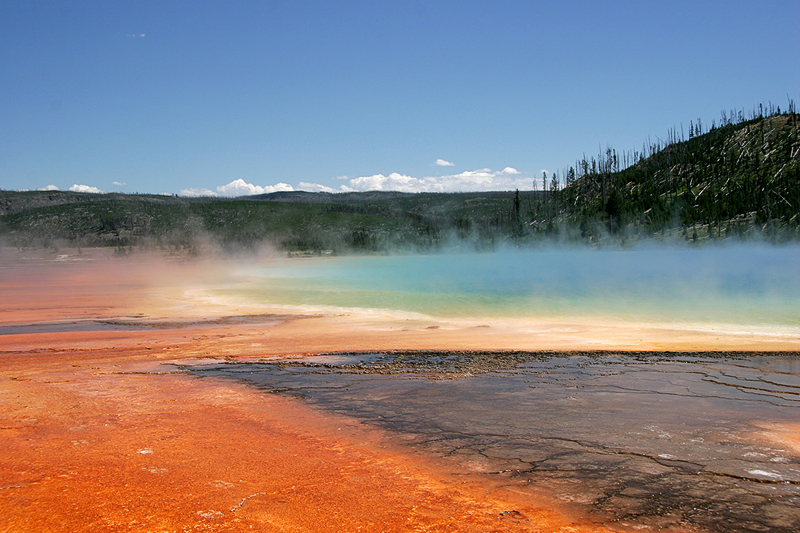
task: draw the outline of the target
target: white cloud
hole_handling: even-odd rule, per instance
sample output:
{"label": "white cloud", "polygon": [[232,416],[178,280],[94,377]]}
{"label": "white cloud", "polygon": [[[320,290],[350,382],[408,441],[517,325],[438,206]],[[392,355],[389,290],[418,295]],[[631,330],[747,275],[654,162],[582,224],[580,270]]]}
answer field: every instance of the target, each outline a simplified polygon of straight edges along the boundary
{"label": "white cloud", "polygon": [[324,185],[313,183],[304,182],[300,182],[298,186],[298,190],[310,192],[323,192],[330,193],[343,192],[341,191]]}
{"label": "white cloud", "polygon": [[113,181],[112,184],[116,186],[125,186],[128,184],[125,182]]}
{"label": "white cloud", "polygon": [[422,180],[417,178],[396,173],[392,173],[388,176],[378,174],[370,176],[354,178],[349,180],[350,187],[358,191],[379,190],[387,190],[407,192],[413,192],[422,186]]}
{"label": "white cloud", "polygon": [[219,186],[216,189],[220,196],[243,196],[261,194],[283,191],[295,191],[291,185],[284,183],[278,183],[274,185],[266,186],[255,185],[247,182],[240,178],[233,181],[225,185]]}
{"label": "white cloud", "polygon": [[295,191],[294,187],[286,183],[278,183],[274,185],[265,186],[255,185],[247,182],[240,178],[232,181],[227,184],[216,187],[216,191],[206,188],[200,188],[192,187],[179,190],[179,195],[187,197],[215,197],[220,196],[229,197],[233,197],[253,195],[284,191]]}
{"label": "white cloud", "polygon": [[218,196],[216,192],[206,188],[200,188],[190,187],[192,188],[181,189],[179,193],[180,196],[191,197],[214,197]]}
{"label": "white cloud", "polygon": [[55,185],[51,184],[44,187],[39,188],[36,190],[41,191],[57,191],[61,189]]}
{"label": "white cloud", "polygon": [[479,191],[502,191],[518,189],[529,189],[532,185],[531,180],[512,167],[507,167],[501,171],[496,171],[486,168],[450,175],[426,177],[419,178],[395,173],[388,175],[378,174],[371,176],[354,178],[349,180],[349,189],[359,191],[378,190],[383,191],[420,192],[456,192]]}
{"label": "white cloud", "polygon": [[452,162],[446,160],[440,159],[435,160],[435,165],[440,166],[451,167],[449,166],[454,166],[456,165]]}
{"label": "white cloud", "polygon": [[99,194],[103,194],[103,191],[96,187],[86,185],[78,184],[73,184],[68,190],[72,192],[90,193]]}

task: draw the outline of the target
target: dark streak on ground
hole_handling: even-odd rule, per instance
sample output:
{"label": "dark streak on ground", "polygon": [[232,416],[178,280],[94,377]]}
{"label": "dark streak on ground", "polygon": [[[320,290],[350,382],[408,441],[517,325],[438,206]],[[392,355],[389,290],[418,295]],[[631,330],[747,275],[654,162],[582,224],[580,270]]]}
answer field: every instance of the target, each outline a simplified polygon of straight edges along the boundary
{"label": "dark streak on ground", "polygon": [[[797,457],[743,438],[753,420],[800,420],[800,352],[492,351],[389,351],[325,353],[298,359],[231,361],[183,368],[199,375],[232,378],[271,392],[293,395],[321,408],[350,416],[400,435],[412,448],[455,461],[458,476],[488,475],[518,490],[545,491],[577,506],[600,522],[663,529],[689,527],[705,531],[790,533],[800,529],[800,461]],[[479,474],[469,465],[482,464]]]}

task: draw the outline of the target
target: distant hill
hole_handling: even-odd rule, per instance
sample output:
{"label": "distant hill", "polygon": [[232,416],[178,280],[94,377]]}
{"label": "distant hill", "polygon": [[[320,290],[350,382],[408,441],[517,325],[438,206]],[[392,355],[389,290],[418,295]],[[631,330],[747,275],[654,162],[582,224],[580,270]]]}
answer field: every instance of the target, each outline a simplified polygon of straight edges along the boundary
{"label": "distant hill", "polygon": [[[284,251],[322,253],[340,253],[435,249],[450,243],[469,242],[471,246],[486,247],[507,235],[517,235],[521,226],[513,192],[434,194],[412,194],[391,192],[335,193],[284,192],[230,199],[212,198],[186,198],[170,196],[78,193],[50,191],[11,192],[0,190],[0,238],[8,245],[21,247],[100,246],[126,250],[133,247],[193,250],[208,246],[235,249],[268,245]],[[520,195],[529,207],[534,205],[536,193],[528,192]]]}
{"label": "distant hill", "polygon": [[572,167],[547,178],[544,190],[532,191],[443,194],[387,192],[338,193],[282,192],[237,198],[185,198],[177,196],[79,193],[55,191],[0,191],[0,244],[22,247],[98,246],[113,247],[125,252],[133,248],[156,248],[193,251],[206,247],[233,249],[267,246],[290,252],[317,253],[349,253],[432,250],[451,245],[485,249],[504,241],[523,246],[549,239],[601,243],[643,238],[700,240],[757,237],[775,241],[800,240],[800,119],[791,105],[788,114],[779,111],[722,121],[707,130],[691,122],[688,137],[673,130],[666,141],[648,144],[638,151],[618,153],[610,148],[593,159],[582,158]]}

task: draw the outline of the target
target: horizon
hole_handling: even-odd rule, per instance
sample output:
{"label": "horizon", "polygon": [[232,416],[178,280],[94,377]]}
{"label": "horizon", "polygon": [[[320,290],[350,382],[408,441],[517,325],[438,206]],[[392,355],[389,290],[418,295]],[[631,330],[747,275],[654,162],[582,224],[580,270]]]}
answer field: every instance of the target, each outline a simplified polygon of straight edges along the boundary
{"label": "horizon", "polygon": [[141,3],[123,7],[87,1],[70,3],[9,1],[0,5],[3,50],[0,65],[10,82],[0,87],[0,190],[59,190],[232,197],[281,191],[334,192],[467,192],[529,190],[545,171],[549,176],[609,146],[628,151],[699,119],[709,125],[724,110],[745,110],[769,101],[784,110],[800,88],[800,58],[785,51],[800,49],[800,4],[778,0],[757,5],[723,2],[597,6],[584,1],[545,5],[522,2],[445,2],[415,5],[367,2],[323,3],[245,2],[234,10],[211,2]]}

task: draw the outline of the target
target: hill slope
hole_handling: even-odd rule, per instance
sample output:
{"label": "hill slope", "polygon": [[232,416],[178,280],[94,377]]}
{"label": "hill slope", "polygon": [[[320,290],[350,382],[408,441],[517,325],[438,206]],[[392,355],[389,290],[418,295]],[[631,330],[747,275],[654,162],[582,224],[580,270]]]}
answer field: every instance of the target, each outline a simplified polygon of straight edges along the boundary
{"label": "hill slope", "polygon": [[[636,162],[624,169],[618,170],[620,156],[611,149],[596,159],[579,161],[577,170],[565,172],[569,184],[557,193],[558,210],[555,216],[559,223],[578,227],[585,239],[601,229],[613,233],[636,233],[653,234],[678,229],[689,238],[718,237],[759,233],[782,239],[797,239],[800,222],[800,118],[793,113],[758,118],[714,128],[705,133],[652,150],[648,158],[632,156]],[[632,154],[625,154],[624,159],[630,159]]]}

